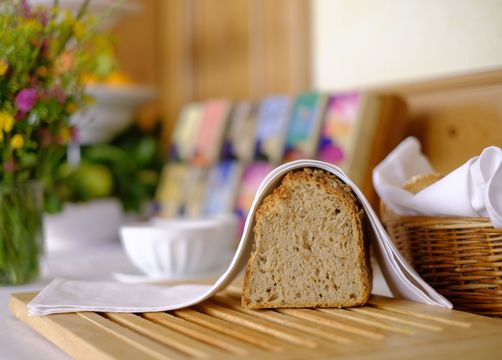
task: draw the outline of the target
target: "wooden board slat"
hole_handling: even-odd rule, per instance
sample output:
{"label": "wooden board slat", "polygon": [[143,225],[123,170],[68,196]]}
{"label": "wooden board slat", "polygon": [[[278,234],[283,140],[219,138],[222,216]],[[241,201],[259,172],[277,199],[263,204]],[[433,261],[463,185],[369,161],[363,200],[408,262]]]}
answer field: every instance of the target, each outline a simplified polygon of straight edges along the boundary
{"label": "wooden board slat", "polygon": [[298,330],[290,329],[286,326],[282,325],[247,314],[215,304],[202,304],[196,307],[203,312],[216,318],[228,321],[235,324],[240,324],[247,327],[297,345],[302,345],[308,347],[315,348],[317,345],[314,338]]}
{"label": "wooden board slat", "polygon": [[9,306],[13,314],[75,358],[110,359],[257,359],[316,359],[329,358],[352,359],[383,359],[428,358],[428,360],[460,357],[464,359],[493,358],[502,358],[502,320],[456,311],[447,310],[402,300],[373,296],[365,307],[342,309],[298,309],[252,310],[241,308],[238,289],[230,289],[194,307],[167,312],[136,314],[98,313],[88,312],[32,317],[27,316],[27,304],[35,294],[13,294]]}
{"label": "wooden board slat", "polygon": [[365,338],[376,339],[382,339],[383,335],[373,331],[360,327],[354,326],[345,321],[331,318],[324,314],[312,309],[278,309],[279,312],[290,315],[309,321],[340,330],[346,332],[352,336],[356,336]]}
{"label": "wooden board slat", "polygon": [[109,319],[121,325],[163,344],[181,352],[194,357],[203,359],[219,355],[222,353],[213,348],[187,336],[165,327],[133,314],[111,313],[106,313],[105,316]]}
{"label": "wooden board slat", "polygon": [[163,345],[136,333],[127,327],[121,326],[109,320],[97,313],[91,312],[81,312],[76,315],[85,319],[90,323],[107,332],[106,336],[99,341],[103,342],[114,341],[118,340],[130,344],[139,351],[154,359],[181,359],[183,358],[182,354],[163,346]]}
{"label": "wooden board slat", "polygon": [[205,343],[234,354],[240,355],[244,355],[252,353],[256,353],[256,349],[252,346],[244,342],[211,329],[207,328],[195,323],[190,322],[186,320],[164,312],[157,313],[146,313],[142,316],[153,322],[157,323],[181,333],[189,336],[199,341],[203,344]]}
{"label": "wooden board slat", "polygon": [[325,328],[314,323],[307,323],[301,320],[278,312],[273,310],[251,310],[242,308],[236,299],[226,296],[217,295],[213,298],[216,302],[221,303],[232,309],[263,319],[273,322],[278,323],[293,329],[301,330],[306,334],[310,333],[310,334],[333,342],[337,342],[345,344],[352,341],[341,332],[339,334],[325,330]]}
{"label": "wooden board slat", "polygon": [[[54,343],[63,350],[77,359],[107,359],[128,358],[155,359],[156,357],[151,355],[136,346],[124,338],[114,336],[105,328],[86,318],[85,313],[73,314],[56,314],[46,317],[28,317],[26,304],[36,295],[32,293],[30,294],[18,294],[11,296],[9,304],[10,309],[13,315],[30,325],[35,330]],[[100,316],[94,313],[89,313],[95,316]]]}
{"label": "wooden board slat", "polygon": [[363,308],[358,308],[348,309],[351,311],[361,313],[367,315],[376,319],[377,320],[386,320],[397,323],[417,327],[415,328],[425,329],[431,331],[440,331],[444,329],[436,325],[429,324],[413,319],[409,319],[402,315],[397,313],[393,314],[389,314],[389,313],[376,308],[365,307]]}
{"label": "wooden board slat", "polygon": [[253,329],[249,329],[243,326],[234,324],[199,312],[193,309],[182,309],[173,311],[175,315],[198,324],[209,328],[226,335],[231,336],[270,351],[278,352],[284,350],[285,343],[273,338]]}
{"label": "wooden board slat", "polygon": [[318,309],[318,311],[326,313],[332,316],[347,320],[385,331],[401,334],[408,335],[413,335],[417,332],[412,328],[394,324],[380,320],[377,321],[366,316],[352,313],[345,309]]}

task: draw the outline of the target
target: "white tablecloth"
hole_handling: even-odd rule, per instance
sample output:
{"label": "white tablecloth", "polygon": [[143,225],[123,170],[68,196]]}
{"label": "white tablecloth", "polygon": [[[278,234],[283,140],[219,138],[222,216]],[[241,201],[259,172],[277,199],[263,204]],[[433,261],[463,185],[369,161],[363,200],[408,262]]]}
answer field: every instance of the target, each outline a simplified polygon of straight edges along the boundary
{"label": "white tablecloth", "polygon": [[23,323],[12,316],[8,309],[8,298],[11,293],[35,291],[40,290],[55,277],[62,277],[80,279],[112,280],[112,272],[132,272],[134,268],[127,258],[119,243],[110,242],[102,245],[85,248],[69,249],[64,251],[54,252],[47,255],[44,264],[43,277],[35,283],[28,285],[12,287],[0,287],[0,359],[68,359],[69,357],[55,346]]}
{"label": "white tablecloth", "polygon": [[[55,252],[48,254],[45,260],[43,277],[35,283],[29,285],[13,287],[0,287],[0,359],[46,359],[57,360],[70,358],[57,347],[34,331],[30,327],[13,317],[8,310],[8,298],[11,293],[20,292],[37,291],[44,287],[55,277],[91,280],[113,280],[112,272],[134,272],[133,266],[128,260],[119,243],[118,242],[83,248],[70,249],[63,251]],[[374,275],[373,293],[390,296],[390,293],[381,274],[373,263]]]}

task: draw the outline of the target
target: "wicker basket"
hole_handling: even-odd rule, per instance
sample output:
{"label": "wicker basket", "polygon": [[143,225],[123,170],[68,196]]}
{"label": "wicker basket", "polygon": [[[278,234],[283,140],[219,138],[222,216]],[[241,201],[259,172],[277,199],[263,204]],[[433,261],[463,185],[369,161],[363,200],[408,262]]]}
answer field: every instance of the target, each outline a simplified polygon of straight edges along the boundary
{"label": "wicker basket", "polygon": [[502,229],[494,229],[487,218],[432,217],[414,216],[398,216],[381,204],[381,214],[383,223],[389,235],[403,255],[429,284],[453,303],[456,309],[492,316],[502,317]]}

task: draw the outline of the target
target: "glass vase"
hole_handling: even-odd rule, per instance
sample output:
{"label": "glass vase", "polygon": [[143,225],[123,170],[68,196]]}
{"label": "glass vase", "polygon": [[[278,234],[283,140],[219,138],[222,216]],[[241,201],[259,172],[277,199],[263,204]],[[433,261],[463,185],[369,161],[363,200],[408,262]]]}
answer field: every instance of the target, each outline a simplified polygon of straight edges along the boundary
{"label": "glass vase", "polygon": [[40,269],[40,261],[43,251],[43,231],[42,227],[43,207],[43,189],[41,183],[34,181],[25,182],[6,185],[0,185],[0,285],[16,285],[28,283],[38,278]]}

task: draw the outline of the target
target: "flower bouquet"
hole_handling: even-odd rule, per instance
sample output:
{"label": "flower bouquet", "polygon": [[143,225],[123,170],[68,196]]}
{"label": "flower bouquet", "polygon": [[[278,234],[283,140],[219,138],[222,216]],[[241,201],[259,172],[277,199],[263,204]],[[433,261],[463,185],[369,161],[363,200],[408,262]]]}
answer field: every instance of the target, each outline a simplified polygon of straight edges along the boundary
{"label": "flower bouquet", "polygon": [[[28,282],[36,278],[39,271],[39,260],[42,250],[42,217],[43,207],[49,210],[54,207],[52,197],[51,180],[53,168],[65,158],[66,144],[77,136],[69,123],[69,116],[87,101],[83,93],[82,76],[89,66],[91,53],[87,52],[86,45],[92,37],[96,20],[86,15],[87,0],[76,14],[58,8],[57,0],[52,8],[30,8],[25,1],[10,1],[0,3],[0,284],[16,284]],[[42,190],[45,186],[45,202]]]}

